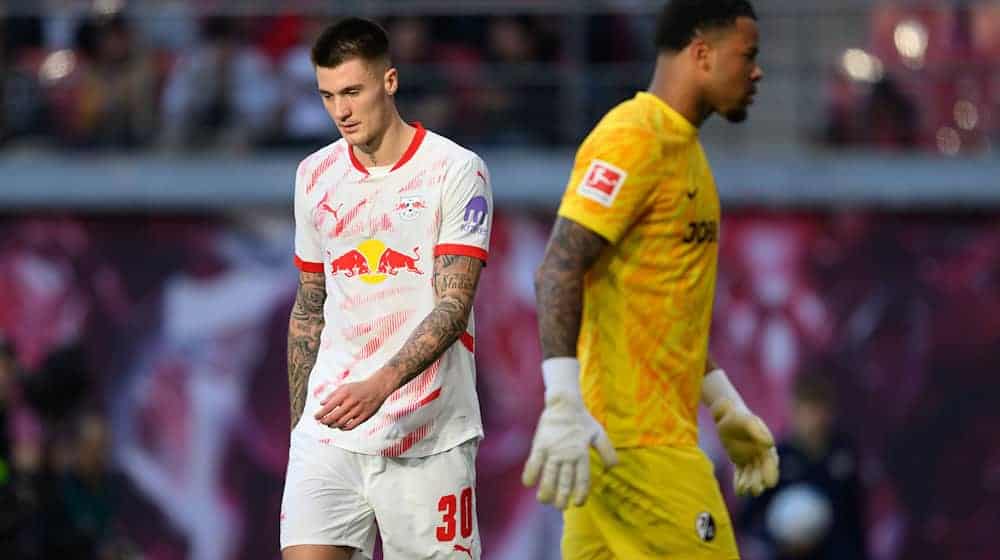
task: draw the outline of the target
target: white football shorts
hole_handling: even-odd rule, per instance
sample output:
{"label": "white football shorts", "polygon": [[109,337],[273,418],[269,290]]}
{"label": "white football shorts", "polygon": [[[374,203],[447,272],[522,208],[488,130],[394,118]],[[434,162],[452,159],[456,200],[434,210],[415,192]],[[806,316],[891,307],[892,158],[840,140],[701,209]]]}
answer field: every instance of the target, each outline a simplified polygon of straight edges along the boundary
{"label": "white football shorts", "polygon": [[480,560],[481,547],[476,510],[475,479],[475,461],[479,440],[472,439],[444,452],[420,458],[390,458],[347,451],[309,434],[297,430],[292,432],[289,458],[280,517],[280,548],[306,544],[347,546],[357,549],[351,560],[373,557],[376,534],[381,533],[384,560],[406,559],[466,558]]}

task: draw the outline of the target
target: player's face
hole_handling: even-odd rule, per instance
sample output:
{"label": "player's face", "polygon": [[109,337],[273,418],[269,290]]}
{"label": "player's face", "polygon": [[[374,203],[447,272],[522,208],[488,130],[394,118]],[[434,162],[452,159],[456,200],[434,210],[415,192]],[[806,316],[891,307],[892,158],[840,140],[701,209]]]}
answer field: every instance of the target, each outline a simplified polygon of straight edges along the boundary
{"label": "player's face", "polygon": [[763,72],[757,61],[759,33],[756,21],[747,17],[739,17],[734,24],[714,41],[710,68],[706,88],[706,96],[714,111],[718,113],[731,122],[740,122],[746,119],[748,107],[752,104],[757,82],[763,77]]}
{"label": "player's face", "polygon": [[318,88],[325,107],[343,137],[352,145],[367,145],[380,138],[390,124],[393,113],[392,97],[398,86],[396,68],[385,68],[382,64],[357,58],[352,58],[333,68],[316,67],[316,72]]}

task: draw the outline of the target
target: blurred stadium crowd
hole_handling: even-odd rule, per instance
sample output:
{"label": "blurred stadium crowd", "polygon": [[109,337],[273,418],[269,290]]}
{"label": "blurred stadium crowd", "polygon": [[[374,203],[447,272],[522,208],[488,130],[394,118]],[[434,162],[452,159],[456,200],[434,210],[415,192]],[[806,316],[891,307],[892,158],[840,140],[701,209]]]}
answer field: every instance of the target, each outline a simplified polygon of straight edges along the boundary
{"label": "blurred stadium crowd", "polygon": [[887,149],[925,149],[948,155],[978,153],[990,150],[1000,139],[1000,4],[992,1],[966,2],[879,2],[871,11],[869,17],[869,44],[867,49],[852,48],[844,52],[829,80],[829,102],[823,139],[829,144],[843,146],[861,143]]}
{"label": "blurred stadium crowd", "polygon": [[[317,100],[307,47],[327,19],[303,14],[228,16],[199,14],[192,3],[168,3],[153,14],[115,11],[123,2],[98,2],[107,12],[83,11],[36,15],[9,15],[0,21],[0,140],[5,146],[97,150],[247,150],[325,144],[335,133]],[[652,58],[650,15],[633,13],[590,13],[573,18],[550,15],[479,15],[381,17],[393,39],[394,57],[405,84],[399,97],[402,112],[465,144],[554,146],[573,144],[603,109],[647,83],[644,63]],[[825,86],[826,108],[811,112],[813,144],[840,147],[872,146],[892,150],[923,149],[951,155],[987,151],[1000,135],[1000,7],[990,0],[963,2],[879,2],[866,11],[868,43],[844,50],[815,69]],[[588,107],[585,116],[567,114],[567,106]]]}
{"label": "blurred stadium crowd", "polygon": [[110,560],[136,557],[122,530],[120,500],[125,490],[125,479],[110,467],[112,459],[107,421],[102,409],[85,396],[89,380],[79,348],[65,347],[48,355],[37,371],[27,373],[18,362],[14,344],[0,333],[0,557],[24,559],[70,558]]}
{"label": "blurred stadium crowd", "polygon": [[[318,100],[309,52],[310,42],[328,20],[292,15],[249,17],[210,16],[206,17],[129,18],[121,13],[64,20],[41,17],[8,17],[4,23],[4,97],[0,136],[4,141],[74,149],[142,149],[199,150],[207,148],[252,149],[328,143],[336,133]],[[393,56],[407,83],[400,99],[402,113],[416,116],[429,127],[465,141],[552,144],[558,142],[554,119],[556,98],[549,85],[533,86],[531,78],[539,64],[556,62],[560,49],[546,17],[402,17],[383,20],[393,40]],[[591,57],[617,59],[635,56],[625,32],[612,45],[595,44]],[[481,68],[487,63],[501,66],[502,80],[490,76]]]}

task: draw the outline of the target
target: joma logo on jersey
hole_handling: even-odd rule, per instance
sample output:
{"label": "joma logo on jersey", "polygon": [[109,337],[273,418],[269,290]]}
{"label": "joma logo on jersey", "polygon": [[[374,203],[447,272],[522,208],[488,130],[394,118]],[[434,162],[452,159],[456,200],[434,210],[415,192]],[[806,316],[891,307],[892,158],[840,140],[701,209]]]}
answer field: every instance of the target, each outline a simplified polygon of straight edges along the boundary
{"label": "joma logo on jersey", "polygon": [[594,159],[589,167],[577,189],[579,195],[597,202],[609,208],[627,177],[627,172],[605,161]]}
{"label": "joma logo on jersey", "polygon": [[714,220],[709,221],[697,221],[688,223],[685,235],[681,240],[687,244],[713,243],[718,241],[718,223]]}

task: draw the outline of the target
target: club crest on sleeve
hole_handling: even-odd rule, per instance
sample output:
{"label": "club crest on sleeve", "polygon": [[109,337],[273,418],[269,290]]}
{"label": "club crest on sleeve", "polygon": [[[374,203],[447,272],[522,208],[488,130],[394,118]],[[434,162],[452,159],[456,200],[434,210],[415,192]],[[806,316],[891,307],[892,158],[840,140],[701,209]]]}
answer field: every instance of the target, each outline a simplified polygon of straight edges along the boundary
{"label": "club crest on sleeve", "polygon": [[708,512],[701,512],[696,519],[696,531],[700,539],[705,542],[711,542],[716,537],[716,526],[712,515]]}
{"label": "club crest on sleeve", "polygon": [[609,207],[611,206],[617,194],[627,177],[627,172],[607,162],[598,159],[594,159],[584,175],[577,189],[579,195]]}

